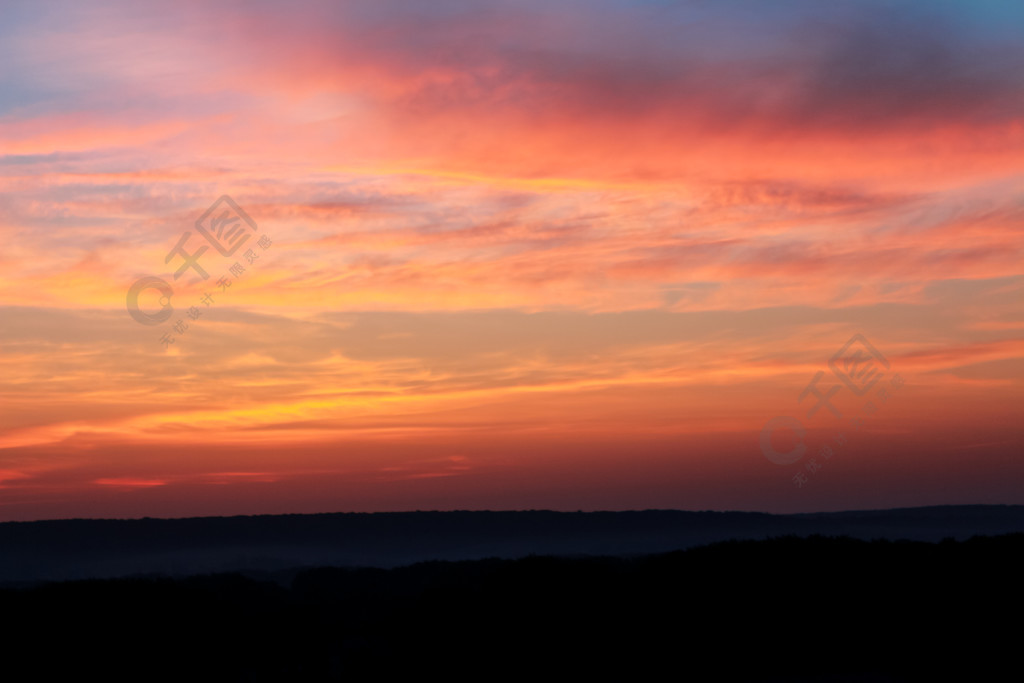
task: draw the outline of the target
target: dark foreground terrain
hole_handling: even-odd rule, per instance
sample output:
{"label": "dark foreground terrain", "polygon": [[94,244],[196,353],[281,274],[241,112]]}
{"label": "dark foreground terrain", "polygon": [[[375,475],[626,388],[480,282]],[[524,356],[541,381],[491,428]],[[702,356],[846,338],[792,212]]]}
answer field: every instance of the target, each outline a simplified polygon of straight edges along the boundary
{"label": "dark foreground terrain", "polygon": [[287,570],[296,567],[338,566],[397,567],[430,560],[514,559],[532,555],[625,557],[669,552],[727,540],[819,535],[871,539],[936,541],[1024,532],[1024,506],[972,505],[802,514],[660,510],[618,512],[481,511],[304,514],[167,519],[92,520],[88,519],[0,523],[0,583],[123,577],[144,574],[185,576],[211,573]]}
{"label": "dark foreground terrain", "polygon": [[736,541],[645,557],[567,558],[541,557],[422,563],[395,569],[311,569],[262,575],[225,574],[175,578],[138,578],[50,583],[0,590],[0,611],[8,631],[3,646],[5,680],[85,680],[90,673],[103,680],[288,681],[403,680],[647,680],[850,681],[1019,680],[1024,533],[934,543],[821,537]]}

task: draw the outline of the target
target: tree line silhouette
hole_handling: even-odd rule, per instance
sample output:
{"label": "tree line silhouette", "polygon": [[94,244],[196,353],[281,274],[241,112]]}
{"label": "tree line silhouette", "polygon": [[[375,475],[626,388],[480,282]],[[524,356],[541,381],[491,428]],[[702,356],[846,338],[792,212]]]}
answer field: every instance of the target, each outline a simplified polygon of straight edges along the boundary
{"label": "tree line silhouette", "polygon": [[560,679],[639,680],[669,676],[686,680],[811,681],[868,680],[885,681],[928,680],[958,675],[980,680],[1016,664],[1021,608],[1020,568],[1024,552],[1024,533],[937,543],[859,540],[816,536],[725,542],[683,551],[632,558],[531,556],[524,559],[421,563],[396,569],[317,568],[264,576],[223,574],[174,579],[157,577],[52,583],[0,589],[0,611],[8,625],[4,660],[7,671],[32,671],[32,678],[76,680],[91,672],[109,679],[153,680],[282,681],[365,680],[404,675],[483,680],[525,676]]}

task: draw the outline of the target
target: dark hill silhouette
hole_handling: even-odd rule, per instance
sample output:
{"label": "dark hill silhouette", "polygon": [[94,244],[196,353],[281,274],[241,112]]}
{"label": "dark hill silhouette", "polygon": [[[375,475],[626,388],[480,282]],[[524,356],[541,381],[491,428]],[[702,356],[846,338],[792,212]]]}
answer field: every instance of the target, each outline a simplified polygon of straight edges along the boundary
{"label": "dark hill silhouette", "polygon": [[1024,600],[1019,580],[1024,534],[935,543],[876,541],[818,537],[726,542],[684,551],[643,557],[563,558],[533,556],[521,559],[423,563],[395,569],[324,568],[301,571],[286,585],[230,574],[174,579],[121,579],[42,584],[24,589],[0,589],[0,607],[10,628],[4,644],[6,672],[31,671],[31,680],[79,680],[98,672],[103,680],[320,681],[433,679],[452,680],[652,680],[670,677],[698,681],[867,681],[1010,680],[1018,666],[1018,619]]}
{"label": "dark hill silhouette", "polygon": [[464,560],[490,557],[515,558],[531,554],[628,556],[677,550],[729,539],[762,539],[779,536],[841,535],[868,540],[878,538],[928,541],[1024,531],[1024,506],[944,506],[888,510],[784,515],[744,512],[693,512],[664,510],[576,513],[544,511],[498,512],[480,511],[328,514],[120,520],[73,520],[0,523],[0,582],[79,579],[156,574],[179,575],[231,571],[276,571],[305,566],[349,566],[394,567],[427,560]]}

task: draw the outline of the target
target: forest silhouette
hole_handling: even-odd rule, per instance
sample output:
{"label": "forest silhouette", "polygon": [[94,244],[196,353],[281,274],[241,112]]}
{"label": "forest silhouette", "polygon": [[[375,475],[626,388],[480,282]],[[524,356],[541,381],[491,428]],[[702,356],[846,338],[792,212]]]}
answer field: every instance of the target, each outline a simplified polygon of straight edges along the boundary
{"label": "forest silhouette", "polygon": [[0,608],[11,626],[5,646],[9,667],[25,668],[41,679],[98,673],[107,679],[157,680],[276,681],[364,680],[403,675],[479,680],[517,678],[628,680],[669,677],[690,680],[807,681],[871,680],[882,681],[931,680],[959,675],[981,680],[1017,663],[1024,533],[933,543],[815,536],[729,542],[641,557],[550,557],[421,563],[399,568],[315,568],[261,575],[227,574],[56,582],[0,589]]}

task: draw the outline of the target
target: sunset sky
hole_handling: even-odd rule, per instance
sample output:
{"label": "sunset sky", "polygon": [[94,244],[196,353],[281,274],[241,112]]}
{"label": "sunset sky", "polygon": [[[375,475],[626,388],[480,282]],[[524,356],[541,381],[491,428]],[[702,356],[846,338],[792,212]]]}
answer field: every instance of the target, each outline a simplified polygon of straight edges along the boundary
{"label": "sunset sky", "polygon": [[[5,2],[0,19],[0,520],[434,509],[727,509],[784,512],[1024,501],[1024,3],[596,0],[285,2]],[[238,252],[225,257],[197,230],[197,220],[226,194],[257,226]],[[877,381],[860,397],[828,363],[857,334],[876,352]],[[161,324],[143,325],[128,313],[128,288],[145,276],[170,284],[173,315]],[[800,419],[806,451],[798,461],[779,465],[763,453],[761,431],[776,416]],[[802,439],[793,429],[772,431],[772,449],[789,453]],[[184,234],[207,279],[173,252]],[[160,312],[160,293],[147,288],[137,300],[147,314]],[[805,391],[820,371],[815,391],[830,395],[831,410]]]}

